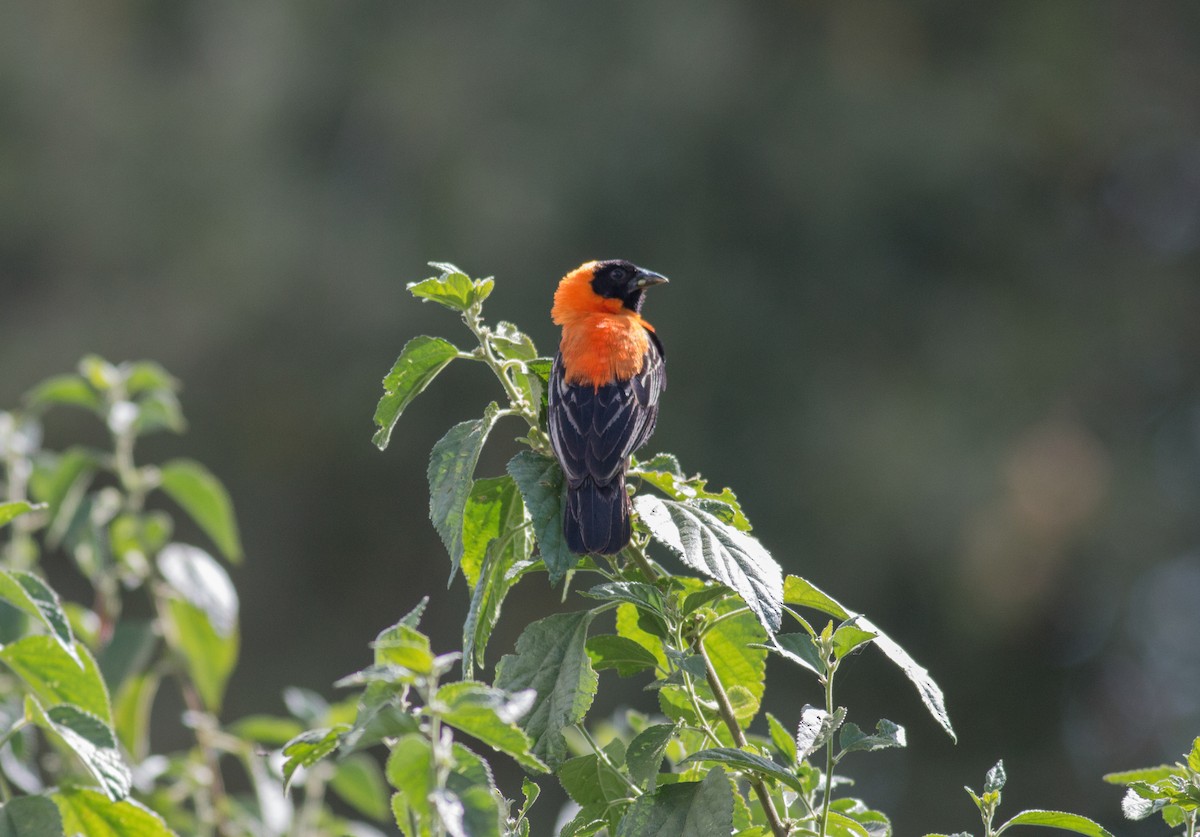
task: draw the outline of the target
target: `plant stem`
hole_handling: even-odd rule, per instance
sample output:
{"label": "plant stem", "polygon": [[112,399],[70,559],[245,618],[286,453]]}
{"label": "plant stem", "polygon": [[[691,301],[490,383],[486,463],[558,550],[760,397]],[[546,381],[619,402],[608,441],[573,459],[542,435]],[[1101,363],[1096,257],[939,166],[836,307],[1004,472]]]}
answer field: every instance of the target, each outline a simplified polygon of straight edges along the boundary
{"label": "plant stem", "polygon": [[[746,748],[748,743],[736,717],[731,703],[712,663],[704,649],[702,639],[697,639],[694,645],[696,651],[704,661],[707,679],[716,699],[722,719],[739,748]],[[769,791],[762,779],[756,778],[749,781],[758,798],[775,837],[786,837],[790,830],[779,816]]]}
{"label": "plant stem", "polygon": [[[834,763],[834,743],[832,734],[826,746],[824,790],[819,834],[823,837],[827,834],[827,830],[832,790],[832,775]],[[826,711],[831,716],[835,710],[833,700],[833,681],[836,668],[836,663],[829,666],[824,678]]]}

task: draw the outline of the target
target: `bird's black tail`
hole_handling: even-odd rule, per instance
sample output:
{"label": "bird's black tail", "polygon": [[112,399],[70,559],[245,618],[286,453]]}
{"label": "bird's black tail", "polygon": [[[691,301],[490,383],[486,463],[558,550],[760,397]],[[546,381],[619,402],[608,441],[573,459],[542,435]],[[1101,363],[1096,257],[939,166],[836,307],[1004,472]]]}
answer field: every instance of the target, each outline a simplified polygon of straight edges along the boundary
{"label": "bird's black tail", "polygon": [[568,487],[566,508],[563,520],[563,531],[567,546],[574,554],[615,554],[627,545],[631,539],[630,505],[625,488],[625,476],[621,474],[608,485],[600,485],[590,478],[585,478],[577,488]]}

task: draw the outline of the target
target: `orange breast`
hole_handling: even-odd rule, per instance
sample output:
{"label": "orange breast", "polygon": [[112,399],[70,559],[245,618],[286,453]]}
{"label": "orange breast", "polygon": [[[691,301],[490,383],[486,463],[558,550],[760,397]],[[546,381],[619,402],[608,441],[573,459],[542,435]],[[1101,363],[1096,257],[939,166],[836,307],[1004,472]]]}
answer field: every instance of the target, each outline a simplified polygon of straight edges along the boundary
{"label": "orange breast", "polygon": [[578,385],[589,384],[596,388],[621,380],[626,380],[641,372],[649,345],[647,330],[654,330],[637,313],[624,307],[620,300],[601,297],[590,287],[595,263],[587,263],[564,277],[556,291],[552,319],[563,328],[560,346],[567,383]]}

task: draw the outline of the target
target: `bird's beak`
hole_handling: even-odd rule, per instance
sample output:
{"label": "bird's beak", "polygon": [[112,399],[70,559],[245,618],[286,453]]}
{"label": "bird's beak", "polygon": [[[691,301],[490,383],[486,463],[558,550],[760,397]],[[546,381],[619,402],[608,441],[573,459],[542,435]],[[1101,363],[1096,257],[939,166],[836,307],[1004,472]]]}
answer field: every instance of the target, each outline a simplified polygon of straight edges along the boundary
{"label": "bird's beak", "polygon": [[668,278],[656,272],[639,268],[633,279],[632,286],[636,289],[643,289],[654,285],[665,284],[669,282]]}

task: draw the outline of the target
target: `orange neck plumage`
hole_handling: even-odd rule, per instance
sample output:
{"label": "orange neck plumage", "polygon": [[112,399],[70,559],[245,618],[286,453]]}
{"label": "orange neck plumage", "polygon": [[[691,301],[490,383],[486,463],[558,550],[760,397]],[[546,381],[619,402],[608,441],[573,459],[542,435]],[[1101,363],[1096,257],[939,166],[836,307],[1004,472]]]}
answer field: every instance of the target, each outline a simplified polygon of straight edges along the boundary
{"label": "orange neck plumage", "polygon": [[621,380],[626,380],[641,372],[649,345],[648,331],[654,330],[637,312],[624,307],[621,300],[603,297],[595,293],[591,285],[596,262],[589,262],[570,272],[562,279],[555,294],[551,315],[554,322],[563,328],[560,346],[567,383],[577,385],[589,384],[596,388]]}

